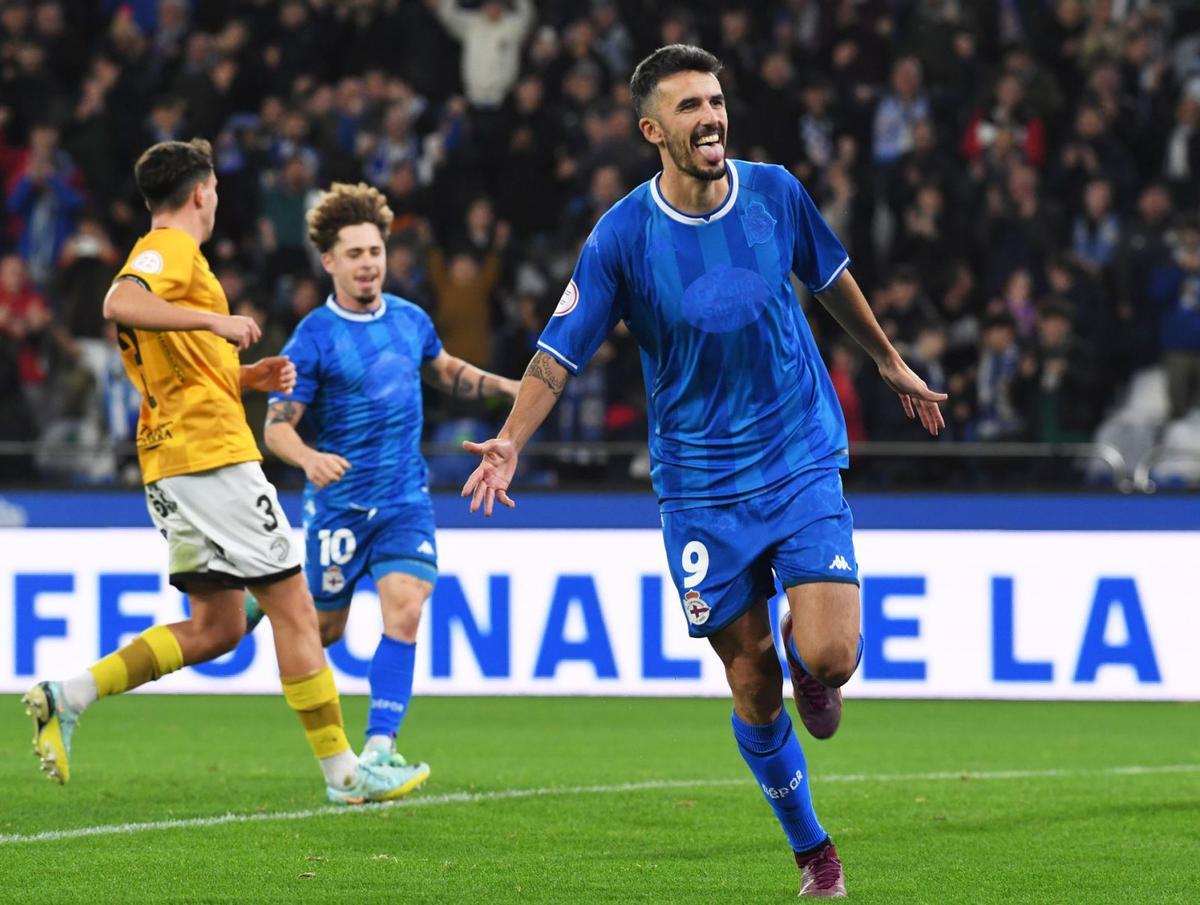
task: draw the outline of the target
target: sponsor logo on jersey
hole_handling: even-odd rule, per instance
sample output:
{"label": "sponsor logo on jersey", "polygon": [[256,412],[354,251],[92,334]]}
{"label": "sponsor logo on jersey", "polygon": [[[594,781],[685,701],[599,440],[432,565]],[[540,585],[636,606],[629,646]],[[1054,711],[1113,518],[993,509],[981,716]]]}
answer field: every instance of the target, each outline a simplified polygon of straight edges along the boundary
{"label": "sponsor logo on jersey", "polygon": [[174,421],[166,420],[154,427],[144,426],[139,430],[136,442],[138,449],[147,450],[174,438],[171,430]]}
{"label": "sponsor logo on jersey", "polygon": [[711,607],[701,599],[700,594],[697,590],[689,590],[684,595],[683,602],[686,615],[690,623],[697,626],[702,625],[707,621],[711,612]]}
{"label": "sponsor logo on jersey", "polygon": [[323,574],[321,583],[322,589],[325,593],[335,594],[341,591],[345,585],[345,579],[341,569],[337,565],[332,565],[325,569]]}
{"label": "sponsor logo on jersey", "polygon": [[568,314],[575,309],[579,299],[579,291],[577,286],[573,279],[572,279],[565,288],[555,309],[553,316],[557,317],[564,316]]}
{"label": "sponsor logo on jersey", "polygon": [[761,786],[765,795],[770,798],[777,800],[787,797],[798,789],[803,780],[803,775],[802,771],[798,769],[787,785],[782,787],[775,787],[762,783]]}
{"label": "sponsor logo on jersey", "polygon": [[147,250],[140,253],[135,257],[130,266],[133,270],[148,274],[158,274],[162,272],[164,264],[163,259],[160,253],[154,250]]}

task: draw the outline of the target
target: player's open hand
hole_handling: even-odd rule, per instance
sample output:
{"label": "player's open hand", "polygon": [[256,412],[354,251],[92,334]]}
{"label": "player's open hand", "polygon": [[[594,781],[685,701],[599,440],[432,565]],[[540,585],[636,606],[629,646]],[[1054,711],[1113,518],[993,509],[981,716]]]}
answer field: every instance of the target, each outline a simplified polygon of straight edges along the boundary
{"label": "player's open hand", "polygon": [[268,392],[290,394],[295,387],[296,379],[296,368],[287,356],[269,356],[242,368],[242,384],[244,388]]}
{"label": "player's open hand", "polygon": [[217,316],[211,328],[212,332],[235,345],[239,351],[243,351],[261,338],[261,330],[256,322],[252,318],[239,315]]}
{"label": "player's open hand", "polygon": [[339,455],[332,453],[314,452],[311,456],[304,460],[303,467],[307,479],[319,489],[327,486],[340,480],[351,466],[348,460]]}
{"label": "player's open hand", "polygon": [[511,440],[492,439],[481,444],[470,441],[463,441],[463,448],[468,452],[480,455],[483,460],[464,484],[461,497],[471,496],[470,512],[477,512],[482,504],[485,517],[491,517],[496,499],[511,509],[517,504],[506,494],[517,465],[518,453]]}
{"label": "player's open hand", "polygon": [[898,357],[879,366],[879,370],[881,377],[889,387],[899,395],[901,404],[909,418],[918,418],[923,426],[931,435],[935,436],[946,426],[938,403],[948,399],[947,394],[933,392],[922,379]]}

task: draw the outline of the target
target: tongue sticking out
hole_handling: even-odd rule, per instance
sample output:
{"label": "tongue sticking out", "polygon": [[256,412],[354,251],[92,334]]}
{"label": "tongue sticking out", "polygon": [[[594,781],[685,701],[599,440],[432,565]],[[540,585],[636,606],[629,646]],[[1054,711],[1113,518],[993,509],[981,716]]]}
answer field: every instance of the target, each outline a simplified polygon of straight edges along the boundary
{"label": "tongue sticking out", "polygon": [[720,163],[723,158],[724,153],[724,149],[722,144],[718,142],[711,143],[697,146],[700,154],[708,164],[714,165]]}

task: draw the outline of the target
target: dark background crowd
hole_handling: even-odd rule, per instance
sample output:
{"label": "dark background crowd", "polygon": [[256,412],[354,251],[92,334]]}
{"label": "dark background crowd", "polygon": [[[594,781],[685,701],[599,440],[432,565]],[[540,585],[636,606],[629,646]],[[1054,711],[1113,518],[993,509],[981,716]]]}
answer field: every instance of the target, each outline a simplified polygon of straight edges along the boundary
{"label": "dark background crowd", "polygon": [[[155,0],[82,2],[2,0],[0,14],[0,451],[0,479],[104,482],[136,480],[128,453],[138,398],[121,371],[113,329],[101,318],[101,301],[113,274],[149,221],[132,180],[132,161],[151,142],[204,136],[214,144],[221,200],[214,237],[204,250],[235,311],[261,320],[265,335],[251,356],[278,352],[298,320],[322,302],[329,288],[304,235],[304,211],[330,181],[368,181],[386,193],[395,217],[388,240],[386,288],[428,309],[449,351],[509,376],[519,376],[597,217],[659,168],[657,152],[639,136],[627,83],[635,62],[662,43],[699,43],[723,59],[731,157],[782,163],[800,178],[852,255],[854,270],[884,328],[933,388],[950,392],[943,440],[1085,442],[1127,402],[1140,374],[1158,374],[1163,412],[1155,431],[1188,418],[1200,395],[1200,4],[1130,0],[782,0],[770,3],[549,0]],[[645,407],[636,346],[619,328],[567,391],[539,439],[587,444],[539,458],[531,473],[547,482],[644,477],[645,456],[607,456],[596,441],[644,441]],[[861,353],[814,301],[803,299],[843,404],[852,441],[922,439]],[[504,412],[433,396],[428,399],[426,441],[444,444],[490,433]],[[943,481],[951,471],[867,459],[867,481]],[[434,454],[435,478],[452,483],[468,464],[461,456]],[[248,417],[259,430],[265,402],[247,397]]]}

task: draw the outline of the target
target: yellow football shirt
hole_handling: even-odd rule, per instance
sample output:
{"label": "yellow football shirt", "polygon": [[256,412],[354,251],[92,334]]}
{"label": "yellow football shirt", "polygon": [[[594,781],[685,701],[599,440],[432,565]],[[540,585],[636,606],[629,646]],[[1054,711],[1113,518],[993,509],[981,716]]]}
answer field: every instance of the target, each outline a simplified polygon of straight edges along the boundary
{"label": "yellow football shirt", "polygon": [[[209,331],[145,331],[118,324],[118,340],[126,373],[142,395],[136,447],[145,484],[170,476],[196,473],[234,464],[262,459],[246,419],[241,397],[238,351],[233,344]],[[136,243],[117,278],[130,277],[161,298],[184,307],[226,315],[230,313],[227,298],[192,235],[178,229],[162,228],[150,231]]]}

